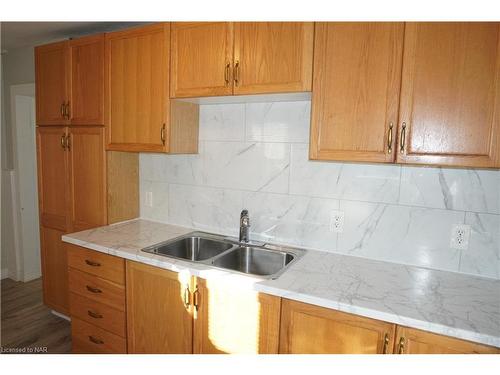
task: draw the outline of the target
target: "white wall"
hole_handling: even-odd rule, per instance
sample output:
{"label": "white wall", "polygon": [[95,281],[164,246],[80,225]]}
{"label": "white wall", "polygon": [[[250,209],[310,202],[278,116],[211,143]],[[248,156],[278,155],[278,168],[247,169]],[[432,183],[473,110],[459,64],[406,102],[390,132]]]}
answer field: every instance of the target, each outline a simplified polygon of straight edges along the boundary
{"label": "white wall", "polygon": [[[199,155],[140,154],[141,212],[142,217],[219,233],[237,235],[240,210],[246,208],[250,210],[252,238],[394,262],[500,278],[500,170],[490,170],[428,168],[394,165],[308,161],[310,102],[293,102],[288,103],[262,103],[207,105],[201,106]],[[450,249],[450,236],[453,225],[465,223],[472,226],[469,250]],[[346,216],[343,234],[329,231],[331,210],[342,210]],[[153,209],[145,204],[146,191],[153,191]]]}

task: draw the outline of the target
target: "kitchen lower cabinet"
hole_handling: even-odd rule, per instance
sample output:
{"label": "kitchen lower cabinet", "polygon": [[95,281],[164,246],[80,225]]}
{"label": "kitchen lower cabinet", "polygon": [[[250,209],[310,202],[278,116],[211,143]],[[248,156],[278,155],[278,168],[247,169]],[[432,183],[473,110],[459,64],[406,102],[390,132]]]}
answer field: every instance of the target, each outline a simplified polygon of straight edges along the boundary
{"label": "kitchen lower cabinet", "polygon": [[40,234],[41,256],[43,282],[43,296],[44,304],[54,310],[67,315],[69,311],[68,294],[68,284],[67,255],[66,244],[61,240],[61,236],[65,234],[64,231],[47,227],[40,225]]}
{"label": "kitchen lower cabinet", "polygon": [[454,338],[406,327],[398,326],[396,332],[396,336],[394,352],[400,354],[495,354],[500,353],[500,349]]}
{"label": "kitchen lower cabinet", "polygon": [[237,354],[278,354],[281,298],[245,289],[244,286],[230,285],[224,280],[209,280],[197,279],[194,294],[194,354],[216,354],[220,353]]}
{"label": "kitchen lower cabinet", "polygon": [[190,277],[183,279],[182,274],[127,260],[126,266],[127,294],[127,319],[128,353],[142,353],[185,354],[192,353],[192,332],[193,328],[191,299],[192,281]]}
{"label": "kitchen lower cabinet", "polygon": [[395,325],[390,323],[367,318],[299,302],[283,299],[282,304],[280,335],[280,345],[279,352],[285,354],[381,354],[392,353],[395,334]]}

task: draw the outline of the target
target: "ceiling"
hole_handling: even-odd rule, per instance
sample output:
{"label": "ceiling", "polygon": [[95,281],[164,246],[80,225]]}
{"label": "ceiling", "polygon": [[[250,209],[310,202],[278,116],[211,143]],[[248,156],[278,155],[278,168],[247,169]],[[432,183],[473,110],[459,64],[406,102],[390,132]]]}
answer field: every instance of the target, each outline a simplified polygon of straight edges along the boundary
{"label": "ceiling", "polygon": [[6,50],[33,46],[49,42],[96,33],[115,30],[136,25],[145,24],[145,22],[1,22],[1,48],[2,52]]}

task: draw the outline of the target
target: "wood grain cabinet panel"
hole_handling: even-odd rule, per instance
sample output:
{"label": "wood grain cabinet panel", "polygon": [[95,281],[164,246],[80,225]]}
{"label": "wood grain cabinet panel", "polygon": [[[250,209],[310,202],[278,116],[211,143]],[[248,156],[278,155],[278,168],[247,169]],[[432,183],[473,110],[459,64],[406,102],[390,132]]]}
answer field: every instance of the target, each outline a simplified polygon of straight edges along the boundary
{"label": "wood grain cabinet panel", "polygon": [[395,153],[403,41],[404,23],[363,22],[335,23],[316,23],[315,36],[310,158],[318,160],[336,160],[378,162],[393,162]]}
{"label": "wood grain cabinet panel", "polygon": [[69,290],[91,300],[101,303],[121,311],[125,311],[125,287],[122,285],[114,283],[72,268],[69,268]]}
{"label": "wood grain cabinet panel", "polygon": [[197,279],[197,290],[194,302],[199,308],[195,309],[194,332],[194,354],[216,354],[220,353],[237,354],[278,354],[281,298],[249,290],[236,286],[228,286],[226,282],[210,280]]}
{"label": "wood grain cabinet panel", "polygon": [[107,149],[121,151],[137,151],[166,152],[169,121],[169,103],[168,98],[169,76],[170,28],[168,23],[161,23],[107,34],[105,35],[105,122],[107,126]]}
{"label": "wood grain cabinet panel", "polygon": [[64,106],[67,105],[70,89],[70,57],[68,45],[68,41],[61,42],[35,47],[35,54],[36,96],[36,119],[37,125],[64,125],[70,122],[66,116],[64,110]]}
{"label": "wood grain cabinet panel", "polygon": [[96,326],[79,319],[73,317],[71,326],[72,336],[72,353],[91,354],[126,354],[127,352],[126,340],[119,336],[111,333]]}
{"label": "wood grain cabinet panel", "polygon": [[398,326],[397,328],[394,352],[401,354],[495,354],[500,353],[500,349],[492,347],[466,341],[441,335],[423,331],[406,327]]}
{"label": "wood grain cabinet panel", "polygon": [[105,137],[103,127],[70,127],[67,141],[69,185],[70,193],[70,209],[71,225],[72,231],[79,231],[103,225],[107,222],[106,170]]}
{"label": "wood grain cabinet panel", "polygon": [[289,354],[376,354],[391,353],[393,346],[396,327],[392,324],[341,312],[290,300],[282,299],[282,306],[280,336],[280,353]]}
{"label": "wood grain cabinet panel", "polygon": [[186,281],[177,273],[127,260],[126,265],[127,293],[127,327],[128,349],[129,353],[142,353],[187,354],[192,353],[192,336],[193,324],[190,305],[184,303],[189,296],[188,285],[192,291],[190,277]]}
{"label": "wood grain cabinet panel", "polygon": [[68,292],[68,282],[67,259],[66,244],[62,242],[61,237],[65,232],[56,229],[40,226],[40,233],[41,256],[43,285],[43,296],[44,304],[53,309],[59,312],[67,315],[69,311]]}
{"label": "wood grain cabinet panel", "polygon": [[170,96],[173,98],[207,96],[232,95],[232,83],[231,74],[233,58],[233,24],[229,22],[182,22],[172,23],[171,48],[171,87]]}
{"label": "wood grain cabinet panel", "polygon": [[252,94],[311,91],[314,29],[314,24],[307,22],[235,22],[234,27],[234,71],[233,75],[234,89],[234,94]]}
{"label": "wood grain cabinet panel", "polygon": [[125,285],[125,262],[123,258],[109,255],[68,243],[67,245],[68,253],[68,265],[73,268],[113,282],[118,284]]}
{"label": "wood grain cabinet panel", "polygon": [[69,42],[71,58],[71,96],[69,110],[69,116],[73,125],[104,125],[104,34],[100,34],[82,38],[74,39]]}
{"label": "wood grain cabinet panel", "polygon": [[57,229],[64,232],[68,229],[68,204],[69,200],[68,177],[68,166],[65,148],[65,142],[67,134],[67,128],[63,127],[39,127],[36,129],[37,145],[38,187],[40,224],[46,227]]}
{"label": "wood grain cabinet panel", "polygon": [[399,128],[402,151],[397,153],[397,162],[448,165],[454,166],[487,167],[500,166],[500,23],[448,22],[444,23],[406,23]]}

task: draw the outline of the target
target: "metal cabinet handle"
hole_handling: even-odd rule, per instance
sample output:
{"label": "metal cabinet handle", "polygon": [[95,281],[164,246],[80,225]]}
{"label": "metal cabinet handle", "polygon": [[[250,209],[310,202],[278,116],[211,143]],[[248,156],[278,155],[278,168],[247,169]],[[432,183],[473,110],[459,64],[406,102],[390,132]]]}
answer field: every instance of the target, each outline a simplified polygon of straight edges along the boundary
{"label": "metal cabinet handle", "polygon": [[104,317],[101,314],[93,312],[94,311],[88,310],[88,315],[93,318],[98,319],[100,319]]}
{"label": "metal cabinet handle", "polygon": [[405,338],[403,337],[401,337],[399,341],[398,347],[399,347],[398,353],[400,354],[404,354],[405,346]]}
{"label": "metal cabinet handle", "polygon": [[393,124],[392,121],[389,125],[388,137],[387,139],[388,153],[391,154],[392,152],[393,133]]}
{"label": "metal cabinet handle", "polygon": [[199,296],[200,292],[199,291],[197,286],[193,294],[193,303],[196,310],[197,312],[199,309]]}
{"label": "metal cabinet handle", "polygon": [[390,339],[389,338],[389,334],[387,333],[385,333],[384,340],[383,350],[383,354],[387,354],[387,350],[389,343]]}
{"label": "metal cabinet handle", "polygon": [[66,136],[64,133],[61,137],[61,146],[63,149],[64,151],[66,148]]}
{"label": "metal cabinet handle", "polygon": [[239,84],[240,78],[240,62],[238,61],[235,62],[234,71],[234,81],[236,86],[240,85]]}
{"label": "metal cabinet handle", "polygon": [[99,345],[104,344],[104,341],[100,339],[96,338],[93,336],[89,335],[88,337],[90,341],[94,343]]}
{"label": "metal cabinet handle", "polygon": [[66,137],[66,147],[68,150],[69,152],[71,149],[71,144],[70,140],[71,138],[69,133]]}
{"label": "metal cabinet handle", "polygon": [[164,123],[161,129],[161,133],[160,133],[162,144],[165,145],[165,125]]}
{"label": "metal cabinet handle", "polygon": [[65,109],[65,115],[66,119],[70,119],[70,103],[69,100],[66,104]]}
{"label": "metal cabinet handle", "polygon": [[227,86],[229,86],[230,82],[230,63],[227,63],[225,67],[224,78],[226,87]]}
{"label": "metal cabinet handle", "polygon": [[101,264],[97,262],[95,262],[87,259],[86,258],[85,263],[90,266],[97,267],[101,266]]}
{"label": "metal cabinet handle", "polygon": [[402,124],[402,128],[400,142],[400,153],[404,153],[405,148],[406,130],[406,124],[404,121]]}
{"label": "metal cabinet handle", "polygon": [[184,291],[184,304],[187,309],[190,305],[190,292],[189,285],[186,285],[186,287]]}
{"label": "metal cabinet handle", "polygon": [[60,107],[60,113],[62,118],[65,118],[65,102],[63,102]]}
{"label": "metal cabinet handle", "polygon": [[101,293],[102,293],[102,290],[98,289],[99,288],[92,287],[88,285],[87,284],[86,289],[89,291],[96,294]]}

